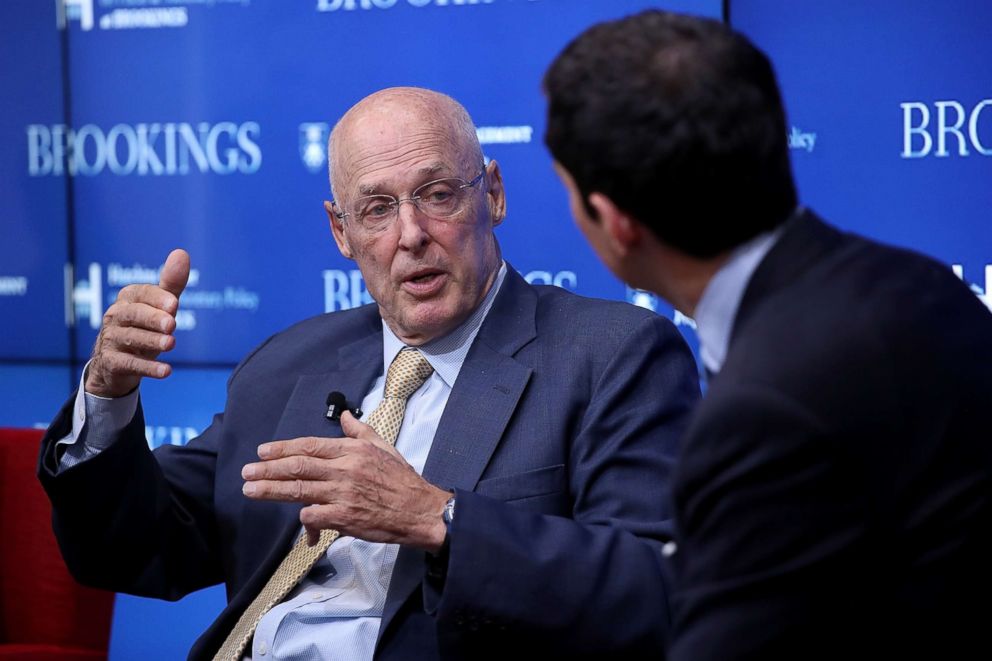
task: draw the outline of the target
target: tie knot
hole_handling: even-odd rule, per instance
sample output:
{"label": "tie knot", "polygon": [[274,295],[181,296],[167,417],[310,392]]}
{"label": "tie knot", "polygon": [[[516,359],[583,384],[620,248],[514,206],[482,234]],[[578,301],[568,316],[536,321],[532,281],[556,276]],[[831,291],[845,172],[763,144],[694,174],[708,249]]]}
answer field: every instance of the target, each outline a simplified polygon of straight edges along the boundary
{"label": "tie knot", "polygon": [[397,398],[405,401],[414,392],[429,378],[433,371],[432,367],[425,357],[416,349],[406,348],[399,352],[389,367],[387,372],[384,393],[384,398]]}

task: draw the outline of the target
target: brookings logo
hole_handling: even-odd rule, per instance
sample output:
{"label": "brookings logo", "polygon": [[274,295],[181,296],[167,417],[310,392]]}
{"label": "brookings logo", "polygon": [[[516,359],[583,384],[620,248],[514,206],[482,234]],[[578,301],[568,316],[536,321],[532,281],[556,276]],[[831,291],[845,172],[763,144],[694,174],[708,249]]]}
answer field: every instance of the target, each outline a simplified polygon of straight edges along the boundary
{"label": "brookings logo", "polygon": [[[335,269],[322,271],[324,290],[324,312],[351,309],[374,302],[366,287],[361,273],[358,269],[342,270]],[[551,285],[573,290],[577,287],[577,274],[572,271],[561,271],[555,272],[540,270],[534,270],[523,275],[527,283]]]}
{"label": "brookings logo", "polygon": [[[390,9],[399,4],[400,0],[317,0],[317,11],[330,12],[341,10],[348,11],[359,9],[367,10],[372,9]],[[495,0],[402,0],[404,4],[417,8],[429,6],[436,6],[440,7],[447,6],[487,5],[495,2]]]}
{"label": "brookings logo", "polygon": [[299,127],[299,152],[302,160],[311,173],[318,173],[324,169],[327,157],[326,148],[329,130],[329,125],[325,123],[301,123]]}
{"label": "brookings logo", "polygon": [[933,113],[926,103],[914,101],[899,104],[903,112],[903,149],[900,156],[905,159],[921,158],[931,155],[938,157],[948,157],[953,152],[962,157],[971,156],[971,150],[983,156],[992,156],[992,99],[983,99],[970,108],[955,100],[937,101],[933,103]]}
{"label": "brookings logo", "polygon": [[260,134],[260,125],[256,122],[221,122],[214,124],[200,123],[195,126],[187,123],[118,124],[105,131],[97,125],[88,124],[75,129],[62,124],[48,126],[37,124],[27,125],[28,171],[31,176],[61,176],[67,170],[70,176],[80,175],[95,176],[107,170],[118,176],[135,175],[186,175],[195,172],[221,174],[253,174],[259,170],[262,160],[262,152],[257,140]]}

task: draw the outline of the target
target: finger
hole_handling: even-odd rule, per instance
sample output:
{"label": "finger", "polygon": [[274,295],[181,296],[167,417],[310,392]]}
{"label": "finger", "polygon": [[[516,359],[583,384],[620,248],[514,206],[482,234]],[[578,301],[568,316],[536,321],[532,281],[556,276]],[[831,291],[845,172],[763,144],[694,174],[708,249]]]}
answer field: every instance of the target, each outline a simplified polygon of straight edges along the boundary
{"label": "finger", "polygon": [[104,326],[122,326],[135,327],[157,332],[171,333],[175,327],[175,318],[167,312],[147,304],[138,302],[122,302],[118,301],[109,307],[104,317]]}
{"label": "finger", "polygon": [[118,350],[126,353],[130,353],[153,359],[161,352],[170,350],[174,347],[175,339],[172,335],[145,330],[140,328],[116,326],[106,326],[102,334],[105,345],[104,351],[108,350]]}
{"label": "finger", "polygon": [[347,446],[354,442],[349,439],[312,437],[303,437],[294,439],[270,442],[258,446],[257,452],[259,457],[264,460],[269,460],[298,455],[317,457],[327,459],[336,458],[347,453]]}
{"label": "finger", "polygon": [[334,530],[340,527],[332,522],[335,518],[340,518],[333,516],[335,510],[326,505],[315,504],[301,508],[299,518],[307,534],[309,545],[312,539],[314,546],[319,539],[321,532],[326,529]]}
{"label": "finger", "polygon": [[296,479],[317,480],[323,480],[330,479],[335,471],[326,459],[296,455],[282,458],[246,464],[242,470],[242,477],[246,480],[292,480]]}
{"label": "finger", "polygon": [[163,311],[173,317],[178,307],[178,298],[171,293],[155,285],[128,285],[118,292],[115,304],[143,304],[157,310]]}
{"label": "finger", "polygon": [[304,480],[258,480],[256,481],[247,481],[243,487],[244,496],[257,500],[267,500],[283,502],[294,502],[308,504],[319,503],[327,499],[320,495],[322,484],[319,482]]}
{"label": "finger", "polygon": [[316,546],[319,541],[321,531],[318,529],[307,527],[305,527],[306,532],[307,536],[307,543],[310,548]]}
{"label": "finger", "polygon": [[159,286],[166,291],[178,298],[186,287],[190,272],[190,258],[187,252],[182,249],[175,249],[169,255],[160,273],[160,279]]}
{"label": "finger", "polygon": [[115,375],[146,376],[154,378],[164,378],[171,374],[171,366],[166,363],[145,358],[133,354],[113,350],[100,352],[100,370]]}

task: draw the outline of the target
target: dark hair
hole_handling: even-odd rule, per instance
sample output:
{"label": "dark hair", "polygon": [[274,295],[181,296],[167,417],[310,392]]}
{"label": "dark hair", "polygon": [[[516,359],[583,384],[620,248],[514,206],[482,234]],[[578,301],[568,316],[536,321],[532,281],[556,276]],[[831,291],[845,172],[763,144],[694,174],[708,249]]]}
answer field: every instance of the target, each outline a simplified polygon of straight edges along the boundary
{"label": "dark hair", "polygon": [[715,256],[783,222],[796,207],[796,194],[790,168],[784,111],[770,60],[743,36],[712,20],[653,10],[594,26],[573,40],[555,60],[543,79],[549,102],[546,143],[555,159],[571,173],[585,201],[591,192],[601,192],[651,230],[666,244],[699,259]]}

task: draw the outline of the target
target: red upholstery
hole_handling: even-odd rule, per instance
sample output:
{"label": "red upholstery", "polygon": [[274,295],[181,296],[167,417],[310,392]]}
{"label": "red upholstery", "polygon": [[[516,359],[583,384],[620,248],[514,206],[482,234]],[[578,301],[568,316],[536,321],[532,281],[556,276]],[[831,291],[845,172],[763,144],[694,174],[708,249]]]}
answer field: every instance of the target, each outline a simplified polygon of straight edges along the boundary
{"label": "red upholstery", "polygon": [[52,532],[50,505],[35,475],[41,430],[0,429],[0,573],[0,659],[38,660],[59,659],[103,659],[107,657],[114,593],[82,587],[72,579],[62,559]]}

